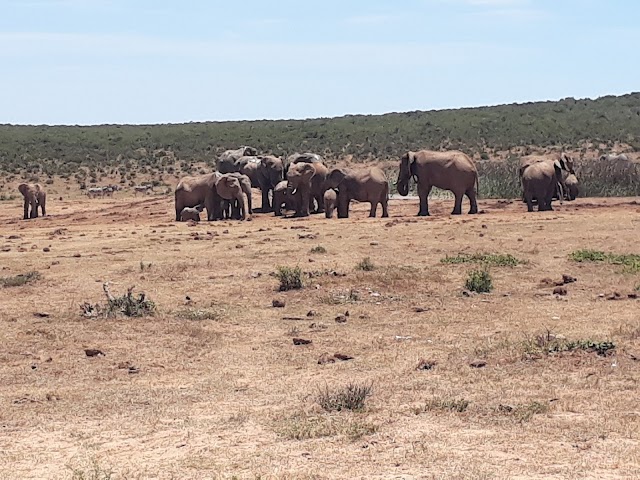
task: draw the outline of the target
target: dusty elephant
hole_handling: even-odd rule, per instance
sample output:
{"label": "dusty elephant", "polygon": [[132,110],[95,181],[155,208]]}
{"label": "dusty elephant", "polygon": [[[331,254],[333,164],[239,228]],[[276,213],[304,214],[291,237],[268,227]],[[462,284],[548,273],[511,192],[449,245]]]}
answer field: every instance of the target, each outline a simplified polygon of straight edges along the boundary
{"label": "dusty elephant", "polygon": [[195,207],[185,207],[181,212],[180,216],[180,220],[184,222],[185,221],[192,220],[198,222],[200,221],[200,213],[204,210],[204,205],[200,204]]}
{"label": "dusty elephant", "polygon": [[554,194],[559,187],[560,191],[560,198],[563,198],[564,193],[560,182],[563,170],[568,171],[568,167],[563,156],[555,160],[549,159],[532,163],[525,168],[522,174],[522,182],[524,197],[527,204],[527,208],[529,212],[533,212],[533,200],[537,198],[538,211],[547,211],[552,210],[552,201]]}
{"label": "dusty elephant", "polygon": [[18,189],[24,198],[24,212],[23,219],[36,218],[38,217],[38,207],[40,207],[42,216],[46,216],[46,193],[40,184],[29,184],[23,183],[18,186]]}
{"label": "dusty elephant", "polygon": [[273,193],[273,209],[275,216],[282,216],[282,210],[297,210],[295,196],[291,194],[291,192],[288,187],[288,183],[286,180],[278,183],[275,187]]}
{"label": "dusty elephant", "polygon": [[216,183],[220,174],[213,173],[207,174],[195,177],[188,176],[181,179],[176,188],[175,193],[175,203],[176,221],[181,221],[181,211],[186,207],[194,207],[202,203],[207,211],[207,220],[216,220],[221,218],[221,199],[216,190]]}
{"label": "dusty elephant", "polygon": [[302,162],[290,164],[287,174],[287,178],[289,190],[296,200],[296,216],[301,217],[308,216],[310,212],[310,205],[315,200],[317,207],[316,213],[321,213],[324,211],[323,198],[326,188],[325,183],[328,173],[328,169],[324,164],[317,162],[310,163]]}
{"label": "dusty elephant", "polygon": [[238,172],[238,167],[236,164],[240,158],[247,156],[257,156],[257,151],[255,148],[247,146],[242,146],[235,150],[227,150],[220,155],[217,161],[217,170],[222,174],[234,172]]}
{"label": "dusty elephant", "polygon": [[[227,174],[224,174],[237,178],[240,184],[242,190],[246,198],[248,213],[249,215],[253,215],[251,181],[247,175],[237,172],[234,172]],[[233,204],[232,207],[237,214],[239,210],[240,205],[236,203]],[[236,217],[239,215],[235,215]]]}
{"label": "dusty elephant", "polygon": [[566,199],[571,201],[575,200],[578,196],[579,192],[579,182],[575,174],[570,174],[564,179],[564,184]]}
{"label": "dusty elephant", "polygon": [[[544,155],[533,154],[521,157],[518,173],[518,177],[521,184],[523,173],[527,167],[535,163],[550,161],[563,160],[568,173],[575,173],[574,169],[575,163],[572,157],[566,153],[563,152],[558,154]],[[524,192],[521,200],[525,201]]]}
{"label": "dusty elephant", "polygon": [[[243,220],[249,218],[249,213],[247,209],[247,201],[245,198],[246,193],[245,192],[246,184],[249,184],[249,193],[250,191],[250,182],[247,177],[241,174],[233,173],[218,175],[215,185],[215,189],[220,198],[224,201],[229,201],[232,206],[234,202],[237,202],[237,206],[239,219]],[[228,214],[228,209],[224,209]]]}
{"label": "dusty elephant", "polygon": [[270,199],[270,192],[273,197],[273,192],[276,185],[283,180],[284,172],[284,164],[280,158],[272,155],[263,155],[255,157],[243,157],[237,161],[238,171],[248,176],[251,180],[252,187],[261,189],[261,213],[270,213],[273,209]]}
{"label": "dusty elephant", "polygon": [[375,217],[378,204],[382,205],[382,217],[388,217],[388,203],[389,185],[385,174],[379,167],[372,167],[368,168],[353,169],[335,168],[329,173],[325,184],[327,188],[337,189],[337,198],[338,218],[348,218],[349,214],[349,207],[351,200],[362,202],[369,202],[371,206],[369,217]]}
{"label": "dusty elephant", "polygon": [[337,203],[338,195],[334,189],[330,188],[325,191],[323,196],[323,200],[325,213],[325,218],[333,218],[333,213],[336,207]]}
{"label": "dusty elephant", "polygon": [[429,216],[428,201],[428,195],[433,187],[451,191],[455,196],[455,203],[452,215],[461,214],[462,201],[465,194],[470,200],[470,215],[478,212],[476,196],[479,188],[477,169],[472,159],[462,152],[458,151],[439,152],[435,151],[422,150],[417,152],[407,152],[401,159],[397,187],[398,193],[403,196],[408,195],[410,178],[414,177],[417,181],[417,188],[420,201],[419,216]]}

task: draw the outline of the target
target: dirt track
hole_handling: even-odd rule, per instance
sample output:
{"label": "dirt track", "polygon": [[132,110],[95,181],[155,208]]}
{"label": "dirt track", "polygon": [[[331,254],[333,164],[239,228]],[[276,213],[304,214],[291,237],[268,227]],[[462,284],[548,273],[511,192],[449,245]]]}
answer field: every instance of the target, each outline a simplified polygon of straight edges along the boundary
{"label": "dirt track", "polygon": [[[250,222],[204,222],[196,226],[173,222],[171,197],[86,200],[80,203],[50,201],[49,217],[23,222],[18,201],[0,211],[0,277],[37,270],[43,278],[25,286],[0,288],[1,351],[0,356],[0,478],[91,478],[91,471],[114,471],[114,478],[434,478],[640,478],[640,413],[636,396],[640,374],[640,323],[637,300],[606,301],[599,294],[633,292],[640,279],[615,265],[574,263],[567,258],[572,251],[586,248],[623,253],[639,253],[640,205],[636,199],[578,199],[549,212],[528,214],[522,202],[485,200],[479,203],[482,215],[451,217],[452,200],[430,202],[431,218],[416,218],[416,200],[392,200],[389,219],[366,219],[367,205],[356,205],[349,220],[279,219],[259,214]],[[107,280],[116,294],[133,285],[157,303],[157,315],[142,319],[82,319],[79,304],[105,302],[101,284]],[[477,252],[510,253],[528,264],[490,269],[496,286],[493,294],[465,297],[460,293],[471,264],[446,265],[439,262],[444,256]],[[607,357],[585,352],[536,357],[528,355],[527,344],[548,330],[565,338],[616,342],[615,353]],[[314,402],[319,388],[342,386],[349,382],[373,382],[373,393],[363,412],[326,413]],[[299,266],[308,273],[304,290],[278,293],[278,281],[270,275],[278,265]],[[577,277],[565,296],[556,297],[539,281],[565,273]],[[346,353],[355,359],[321,366],[317,361],[323,353]],[[461,399],[471,402],[463,413],[434,406]],[[354,265],[368,255],[377,268],[369,272],[356,271]],[[432,370],[416,371],[420,358],[436,362]],[[86,357],[84,348],[99,348],[105,356]],[[311,345],[293,346],[293,336],[313,340]],[[468,365],[474,359],[486,360],[487,367],[475,369]],[[347,323],[336,323],[335,317],[348,311]],[[284,300],[285,308],[272,308],[272,299]],[[526,419],[513,413],[529,409],[534,413]],[[327,253],[309,253],[316,245],[326,248]],[[204,312],[213,318],[202,320],[193,312]]]}

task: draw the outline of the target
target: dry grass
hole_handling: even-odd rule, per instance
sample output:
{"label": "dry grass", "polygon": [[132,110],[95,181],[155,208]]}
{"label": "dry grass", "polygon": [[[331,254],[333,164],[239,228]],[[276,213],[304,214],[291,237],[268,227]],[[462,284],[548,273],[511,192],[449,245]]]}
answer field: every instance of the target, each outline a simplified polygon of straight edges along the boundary
{"label": "dry grass", "polygon": [[[629,199],[578,199],[548,212],[527,214],[521,202],[481,201],[484,215],[450,217],[451,200],[433,200],[430,218],[416,218],[416,200],[391,200],[389,219],[367,219],[368,205],[355,205],[349,220],[293,219],[256,215],[252,222],[203,222],[196,226],[173,222],[171,199],[151,197],[74,202],[51,199],[49,217],[22,222],[20,201],[13,201],[0,212],[0,243],[4,279],[32,271],[43,274],[37,281],[0,290],[0,426],[0,478],[105,479],[186,478],[469,478],[640,478],[640,419],[636,398],[640,381],[638,301],[626,297],[640,282],[639,274],[608,261],[574,261],[568,256],[575,251],[629,252],[638,241],[638,206]],[[133,286],[156,303],[154,316],[82,318],[78,305],[104,303],[104,281],[120,296]],[[494,288],[488,295],[460,295],[470,266],[441,263],[446,256],[476,259],[485,254],[514,256],[518,264],[499,256],[501,266],[490,265]],[[362,410],[327,412],[315,401],[324,384],[339,389],[350,383],[375,386]],[[279,265],[300,265],[304,288],[279,292],[273,273]],[[565,273],[578,278],[561,297],[542,278],[559,279]],[[352,355],[352,360],[318,364],[324,353]],[[375,270],[354,270],[354,264],[368,256]],[[293,345],[291,335],[312,340],[310,345]],[[612,302],[604,296],[615,290],[624,296]],[[285,308],[271,308],[274,298],[286,301]],[[84,349],[99,349],[105,355],[87,356]],[[482,369],[469,366],[477,358],[487,363]],[[434,368],[416,368],[423,358]],[[318,244],[330,253],[310,252]],[[316,238],[300,238],[300,228]]]}

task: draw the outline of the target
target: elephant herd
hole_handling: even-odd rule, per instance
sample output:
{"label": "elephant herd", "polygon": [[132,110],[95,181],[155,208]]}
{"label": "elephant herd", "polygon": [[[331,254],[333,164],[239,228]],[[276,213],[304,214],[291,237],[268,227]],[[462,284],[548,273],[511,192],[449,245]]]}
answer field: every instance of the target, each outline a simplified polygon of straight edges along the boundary
{"label": "elephant herd", "polygon": [[[389,183],[384,172],[379,167],[339,168],[328,169],[320,155],[313,153],[296,153],[284,160],[272,155],[259,155],[254,147],[243,146],[236,150],[225,151],[217,160],[217,171],[205,175],[182,177],[175,190],[175,221],[200,220],[200,214],[204,209],[208,220],[231,219],[248,219],[253,214],[252,187],[261,190],[261,212],[281,216],[285,210],[294,211],[296,217],[305,217],[312,213],[324,213],[327,218],[332,218],[336,210],[338,218],[348,218],[351,201],[371,203],[369,217],[375,217],[380,204],[383,217],[388,217]],[[478,173],[474,161],[465,153],[458,151],[435,151],[422,150],[408,152],[401,156],[396,187],[401,196],[408,196],[411,180],[415,181],[419,203],[418,216],[429,216],[428,196],[433,187],[451,191],[455,198],[452,214],[461,214],[463,197],[468,197],[470,204],[470,215],[478,212],[477,197],[479,186]],[[573,200],[578,194],[578,182],[575,172],[573,159],[566,153],[548,156],[532,155],[522,157],[518,173],[528,211],[533,211],[534,201],[539,211],[552,210],[551,203],[554,198]],[[38,217],[38,209],[46,215],[46,193],[40,184],[21,184],[18,188],[24,199],[24,219]]]}

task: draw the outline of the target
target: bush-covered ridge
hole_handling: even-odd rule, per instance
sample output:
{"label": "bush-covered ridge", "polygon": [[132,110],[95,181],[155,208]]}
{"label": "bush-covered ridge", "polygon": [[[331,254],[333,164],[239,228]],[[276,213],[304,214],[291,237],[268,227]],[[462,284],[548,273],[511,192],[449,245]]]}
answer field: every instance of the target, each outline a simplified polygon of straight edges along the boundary
{"label": "bush-covered ridge", "polygon": [[434,111],[420,111],[379,115],[352,115],[341,117],[303,120],[243,121],[153,125],[50,126],[0,126],[0,159],[2,168],[39,159],[77,164],[105,163],[114,165],[123,159],[139,157],[135,150],[143,148],[150,152],[161,148],[172,150],[180,160],[211,160],[222,150],[245,144],[254,146],[263,151],[282,155],[302,150],[316,151],[330,157],[349,155],[382,159],[394,158],[407,149],[430,148],[460,148],[472,151],[487,149],[507,150],[513,147],[527,145],[545,146],[558,145],[576,146],[585,141],[608,143],[623,142],[640,150],[640,92],[626,95],[579,100],[570,98],[555,102],[544,102]]}

